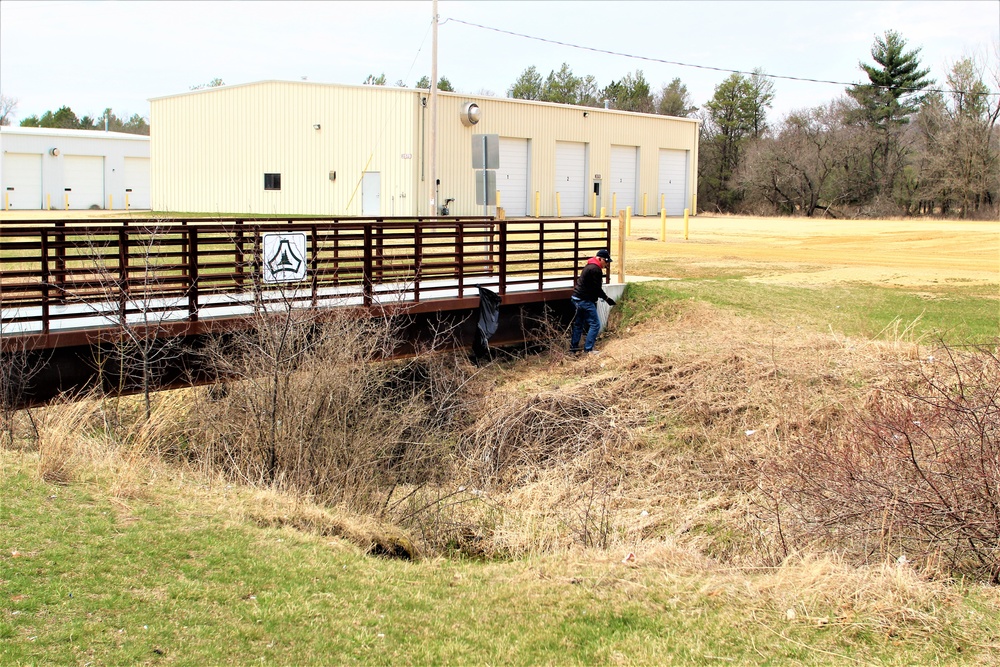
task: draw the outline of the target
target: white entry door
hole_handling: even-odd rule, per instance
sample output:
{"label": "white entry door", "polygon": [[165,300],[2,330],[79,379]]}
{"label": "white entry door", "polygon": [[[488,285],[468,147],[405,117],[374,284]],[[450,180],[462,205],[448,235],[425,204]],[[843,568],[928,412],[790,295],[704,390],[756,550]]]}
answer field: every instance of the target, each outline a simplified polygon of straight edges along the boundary
{"label": "white entry door", "polygon": [[128,204],[130,209],[150,209],[150,163],[149,158],[136,158],[124,157],[125,193],[128,197]]}
{"label": "white entry door", "polygon": [[381,185],[380,172],[364,172],[362,184],[362,216],[377,216],[381,215]]}

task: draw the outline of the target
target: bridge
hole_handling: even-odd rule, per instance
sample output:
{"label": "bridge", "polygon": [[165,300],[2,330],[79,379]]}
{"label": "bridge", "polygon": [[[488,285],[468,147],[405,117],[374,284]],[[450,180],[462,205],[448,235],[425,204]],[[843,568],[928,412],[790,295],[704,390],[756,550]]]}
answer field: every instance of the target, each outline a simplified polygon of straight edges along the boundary
{"label": "bridge", "polygon": [[[358,317],[391,317],[401,322],[404,339],[395,355],[411,354],[444,320],[452,327],[452,348],[470,346],[475,336],[482,287],[500,297],[500,322],[492,344],[507,345],[531,339],[531,323],[552,316],[565,325],[572,313],[569,297],[582,264],[600,248],[611,247],[610,219],[564,218],[497,220],[491,217],[246,219],[223,217],[36,221],[5,220],[0,227],[0,350],[4,354],[6,400],[25,405],[46,401],[63,392],[103,386],[105,391],[126,391],[134,382],[123,369],[113,373],[96,362],[105,348],[129,337],[144,340],[183,340],[185,349],[195,349],[208,337],[244,329],[259,316],[291,309],[347,309]],[[185,354],[161,380],[163,386],[182,384],[202,376],[196,354]]]}

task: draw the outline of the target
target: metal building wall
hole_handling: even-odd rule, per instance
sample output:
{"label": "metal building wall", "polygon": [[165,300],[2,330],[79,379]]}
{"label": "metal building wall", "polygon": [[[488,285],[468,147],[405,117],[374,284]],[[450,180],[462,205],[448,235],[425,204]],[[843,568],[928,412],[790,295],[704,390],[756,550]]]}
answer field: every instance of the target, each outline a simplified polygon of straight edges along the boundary
{"label": "metal building wall", "polygon": [[[413,91],[368,86],[350,87],[298,82],[268,82],[227,86],[151,100],[152,154],[152,205],[155,210],[178,212],[361,215],[361,177],[364,171],[381,172],[383,214],[414,215],[417,200],[418,152]],[[264,190],[264,173],[281,173],[281,191]]]}
{"label": "metal building wall", "polygon": [[[431,113],[424,105],[429,91],[375,86],[345,86],[313,83],[267,81],[250,84],[220,87],[151,100],[152,154],[152,205],[155,210],[179,212],[360,215],[363,172],[380,172],[383,216],[428,214],[433,193],[428,156]],[[475,174],[472,164],[472,135],[489,134],[530,140],[528,213],[534,215],[537,191],[541,216],[555,215],[555,142],[587,143],[588,194],[595,174],[609,179],[611,144],[639,146],[638,208],[646,192],[649,215],[657,211],[659,148],[690,151],[688,184],[692,213],[695,207],[698,124],[696,120],[443,92],[438,94],[437,175],[441,182],[437,204],[452,196],[451,214],[472,215],[484,212],[475,202]],[[476,102],[482,110],[480,123],[470,127],[460,121],[466,102]],[[281,192],[264,191],[264,173],[281,173]],[[611,205],[610,189],[604,184],[598,207]],[[589,193],[586,210],[592,210]]]}
{"label": "metal building wall", "polygon": [[[482,213],[482,207],[475,204],[475,184],[472,163],[472,135],[477,134],[497,134],[503,137],[530,139],[529,163],[529,215],[534,215],[534,193],[538,191],[541,216],[556,215],[555,186],[555,151],[557,142],[579,142],[588,144],[588,193],[596,173],[602,176],[602,196],[596,207],[611,207],[610,189],[606,183],[610,177],[611,145],[637,146],[639,150],[637,210],[642,207],[642,194],[647,193],[647,214],[652,215],[658,211],[658,172],[659,148],[689,150],[688,200],[693,214],[697,182],[698,121],[694,120],[529,101],[464,95],[455,93],[439,93],[438,98],[438,177],[441,181],[440,199],[455,197],[456,201],[451,207],[452,214],[467,215]],[[475,102],[481,108],[481,121],[469,128],[461,123],[462,110],[466,102]],[[586,210],[591,211],[591,200],[588,194]]]}

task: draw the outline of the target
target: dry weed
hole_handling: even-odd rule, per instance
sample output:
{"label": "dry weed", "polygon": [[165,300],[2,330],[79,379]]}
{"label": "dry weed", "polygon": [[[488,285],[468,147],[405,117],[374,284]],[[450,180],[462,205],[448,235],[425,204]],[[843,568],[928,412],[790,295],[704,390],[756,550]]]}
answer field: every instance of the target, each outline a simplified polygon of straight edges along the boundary
{"label": "dry weed", "polygon": [[51,483],[66,484],[73,480],[82,465],[86,463],[85,449],[83,445],[87,436],[87,425],[91,423],[100,411],[100,402],[92,398],[85,398],[77,401],[51,406],[37,415],[38,430],[39,478]]}
{"label": "dry weed", "polygon": [[947,618],[940,609],[959,605],[960,594],[945,584],[931,580],[925,573],[920,573],[904,560],[861,567],[852,566],[831,555],[791,557],[774,570],[755,576],[750,583],[751,595],[761,598],[767,613],[784,616],[788,621],[818,625],[856,626],[860,624],[889,633],[905,628],[910,633],[934,634],[944,629]]}
{"label": "dry weed", "polygon": [[[505,394],[498,392],[491,395],[475,425],[461,438],[459,449],[478,484],[492,488],[513,488],[530,482],[542,469],[586,457],[590,465],[577,467],[584,473],[629,449],[633,440],[630,427],[621,410],[616,405],[617,399],[610,391],[584,386],[571,391],[552,392],[527,396],[514,392]],[[591,475],[581,474],[576,481],[583,483]]]}

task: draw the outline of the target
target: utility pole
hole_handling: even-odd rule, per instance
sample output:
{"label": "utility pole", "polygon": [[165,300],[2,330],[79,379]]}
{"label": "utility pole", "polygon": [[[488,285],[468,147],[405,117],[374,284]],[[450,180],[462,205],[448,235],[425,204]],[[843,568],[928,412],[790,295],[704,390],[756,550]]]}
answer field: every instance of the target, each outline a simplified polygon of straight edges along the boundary
{"label": "utility pole", "polygon": [[429,215],[438,215],[437,202],[437,79],[438,20],[438,0],[432,0],[432,55],[430,89],[430,138],[429,142],[430,162],[430,210]]}

